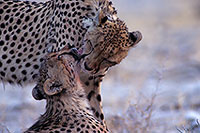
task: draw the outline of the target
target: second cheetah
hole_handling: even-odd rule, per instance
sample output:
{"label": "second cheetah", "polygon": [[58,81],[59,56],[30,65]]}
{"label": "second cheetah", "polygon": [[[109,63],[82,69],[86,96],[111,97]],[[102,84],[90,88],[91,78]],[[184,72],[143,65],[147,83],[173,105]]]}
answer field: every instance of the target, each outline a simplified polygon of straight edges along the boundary
{"label": "second cheetah", "polygon": [[41,68],[40,75],[41,79],[44,79],[43,86],[41,91],[46,95],[47,104],[46,107],[46,111],[33,126],[28,129],[25,133],[33,133],[37,132],[44,133],[51,133],[55,132],[57,133],[62,132],[77,133],[81,132],[88,133],[94,132],[99,133],[104,132],[102,133],[107,133],[109,132],[105,125],[97,120],[94,116],[88,103],[84,89],[83,89],[78,75],[79,67],[76,63],[76,56],[77,58],[76,52],[72,52],[72,50],[66,50],[66,49],[56,53],[52,53],[47,56],[45,63]]}

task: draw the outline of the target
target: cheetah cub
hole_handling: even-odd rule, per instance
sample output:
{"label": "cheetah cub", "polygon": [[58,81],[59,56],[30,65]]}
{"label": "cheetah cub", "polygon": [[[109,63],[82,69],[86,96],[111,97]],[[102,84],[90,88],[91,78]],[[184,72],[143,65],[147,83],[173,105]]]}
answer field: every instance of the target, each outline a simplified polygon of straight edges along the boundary
{"label": "cheetah cub", "polygon": [[39,120],[24,133],[27,133],[58,133],[60,132],[63,133],[106,133],[110,132],[106,128],[106,126],[102,123],[95,119],[88,103],[84,90],[81,85],[78,73],[79,67],[77,63],[78,53],[74,50],[65,49],[57,53],[52,53],[48,55],[45,62],[42,66],[40,72],[40,76],[39,80],[38,85],[41,90],[45,95],[47,104],[46,107],[46,112],[40,116]]}

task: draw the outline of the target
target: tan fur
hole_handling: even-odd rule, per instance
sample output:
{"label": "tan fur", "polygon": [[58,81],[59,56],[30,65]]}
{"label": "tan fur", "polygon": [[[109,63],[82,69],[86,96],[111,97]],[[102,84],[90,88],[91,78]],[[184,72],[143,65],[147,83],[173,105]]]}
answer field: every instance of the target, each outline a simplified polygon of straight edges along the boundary
{"label": "tan fur", "polygon": [[[48,70],[44,74],[49,75],[47,79],[44,83],[43,88],[44,94],[45,92],[47,102],[46,111],[33,126],[28,129],[25,133],[33,133],[38,132],[45,133],[54,132],[56,131],[61,133],[68,132],[76,133],[81,131],[90,133],[91,132],[102,132],[107,133],[108,131],[103,123],[99,122],[94,116],[87,99],[83,88],[80,82],[79,77],[75,68],[76,64],[75,61],[71,55],[63,55],[62,57],[54,56],[52,58],[50,53],[50,58],[47,59],[45,63],[46,67],[42,68]],[[59,90],[54,92],[54,89]]]}

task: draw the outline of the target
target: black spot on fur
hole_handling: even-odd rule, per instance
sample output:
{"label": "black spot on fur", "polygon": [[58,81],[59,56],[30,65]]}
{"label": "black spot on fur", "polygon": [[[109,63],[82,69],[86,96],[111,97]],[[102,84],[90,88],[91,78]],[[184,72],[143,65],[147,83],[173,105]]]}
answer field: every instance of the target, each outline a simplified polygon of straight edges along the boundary
{"label": "black spot on fur", "polygon": [[100,103],[101,101],[101,95],[99,93],[97,96],[97,99]]}
{"label": "black spot on fur", "polygon": [[95,93],[94,91],[90,91],[90,92],[87,97],[90,102],[91,98]]}
{"label": "black spot on fur", "polygon": [[99,119],[104,120],[104,116],[101,112],[100,117],[101,118]]}
{"label": "black spot on fur", "polygon": [[101,24],[104,24],[108,19],[108,17],[106,16],[101,19]]}
{"label": "black spot on fur", "polygon": [[87,80],[85,83],[86,86],[89,86],[89,82]]}

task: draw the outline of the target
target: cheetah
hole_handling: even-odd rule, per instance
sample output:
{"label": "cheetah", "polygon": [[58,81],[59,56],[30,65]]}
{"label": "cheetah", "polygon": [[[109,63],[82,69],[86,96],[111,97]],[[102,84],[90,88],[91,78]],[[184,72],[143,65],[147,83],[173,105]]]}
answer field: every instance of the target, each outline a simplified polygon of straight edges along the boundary
{"label": "cheetah", "polygon": [[[105,76],[108,69],[113,66],[120,63],[127,55],[129,50],[133,47],[142,39],[142,35],[139,31],[133,32],[128,32],[128,28],[126,26],[124,22],[119,19],[112,20],[105,15],[104,10],[101,10],[93,21],[88,21],[84,22],[84,25],[89,26],[88,30],[85,35],[83,45],[78,51],[82,56],[80,61],[81,69],[80,73],[79,71],[80,78],[83,83],[84,88],[91,107],[95,116],[99,121],[104,122],[104,116],[102,108],[102,103],[101,92],[100,86],[104,76]],[[37,99],[43,99],[42,94],[37,90],[39,90],[37,85],[33,90],[33,96]]]}
{"label": "cheetah", "polygon": [[[46,54],[53,52],[60,51],[63,47],[68,46],[71,48],[77,48],[80,53],[85,56],[81,61],[81,67],[80,78],[82,82],[90,105],[97,120],[104,122],[104,117],[102,109],[102,101],[100,91],[100,84],[108,69],[112,66],[119,63],[127,54],[129,49],[141,40],[141,36],[139,32],[128,32],[128,29],[124,23],[118,18],[116,10],[110,0],[52,0],[45,3],[41,3],[22,1],[0,0],[0,80],[11,83],[15,83],[23,85],[37,81],[39,70]],[[34,98],[40,100],[46,97],[42,94],[36,86],[33,90],[33,94]],[[106,44],[103,49],[101,44]],[[119,46],[119,48],[112,47],[114,46]],[[94,35],[90,37],[93,31]],[[120,48],[122,45],[126,47]],[[115,49],[112,54],[112,49]],[[95,28],[97,32],[95,34]],[[105,41],[102,40],[104,37]]]}
{"label": "cheetah", "polygon": [[105,15],[104,11],[101,11],[95,20],[90,26],[84,38],[84,44],[81,53],[84,59],[80,61],[81,68],[82,68],[79,75],[81,80],[84,84],[84,88],[91,106],[96,118],[100,121],[105,123],[103,111],[102,107],[101,88],[101,83],[108,70],[113,66],[120,63],[128,54],[129,50],[134,47],[140,42],[142,38],[142,34],[138,31],[134,32],[128,32],[128,28],[126,26],[124,22],[119,19],[111,19],[106,16]]}
{"label": "cheetah", "polygon": [[46,106],[46,111],[33,126],[32,126],[24,133],[34,133],[38,132],[43,133],[54,133],[52,132],[61,133],[67,133],[65,132],[74,133],[79,133],[83,132],[85,133],[98,132],[107,133],[109,132],[103,123],[100,122],[94,117],[90,107],[80,80],[79,77],[78,72],[80,68],[76,64],[77,54],[66,49],[56,53],[52,53],[48,55],[45,63],[41,68],[41,72],[42,80],[45,75],[47,80],[43,82],[42,90],[46,96],[47,105]]}

